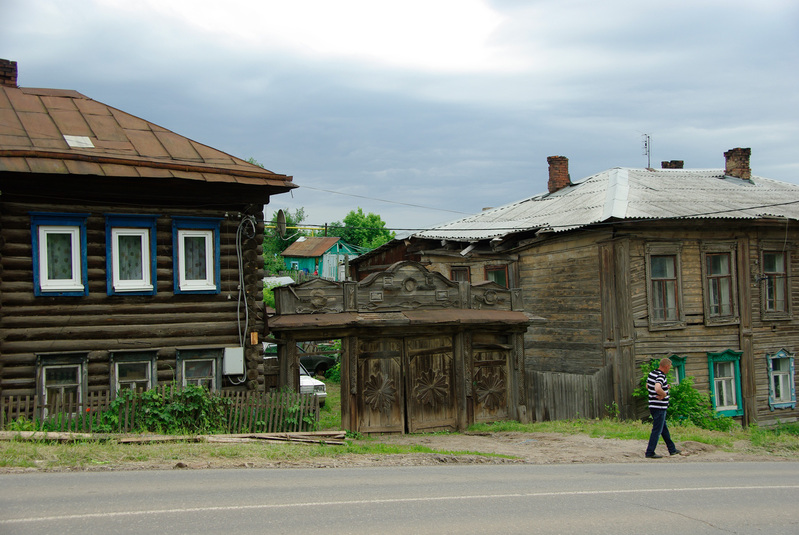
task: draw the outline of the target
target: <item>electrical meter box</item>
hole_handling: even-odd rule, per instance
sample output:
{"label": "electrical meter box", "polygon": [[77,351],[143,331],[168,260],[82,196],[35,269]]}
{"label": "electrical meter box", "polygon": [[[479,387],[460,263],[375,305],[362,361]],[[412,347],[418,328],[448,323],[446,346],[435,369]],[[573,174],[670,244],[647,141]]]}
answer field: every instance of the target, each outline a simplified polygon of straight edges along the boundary
{"label": "electrical meter box", "polygon": [[240,347],[228,347],[224,349],[223,370],[224,375],[244,375],[244,348]]}

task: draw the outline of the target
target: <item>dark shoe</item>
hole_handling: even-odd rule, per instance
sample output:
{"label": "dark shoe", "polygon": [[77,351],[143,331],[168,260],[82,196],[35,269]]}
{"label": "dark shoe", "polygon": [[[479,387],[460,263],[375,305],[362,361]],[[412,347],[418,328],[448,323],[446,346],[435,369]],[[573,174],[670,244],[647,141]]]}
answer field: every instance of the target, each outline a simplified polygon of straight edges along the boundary
{"label": "dark shoe", "polygon": [[677,449],[676,449],[672,452],[670,452],[671,457],[672,456],[681,454],[681,450]]}
{"label": "dark shoe", "polygon": [[652,455],[646,454],[646,458],[657,459],[663,458],[662,457],[662,456],[658,454],[650,454]]}

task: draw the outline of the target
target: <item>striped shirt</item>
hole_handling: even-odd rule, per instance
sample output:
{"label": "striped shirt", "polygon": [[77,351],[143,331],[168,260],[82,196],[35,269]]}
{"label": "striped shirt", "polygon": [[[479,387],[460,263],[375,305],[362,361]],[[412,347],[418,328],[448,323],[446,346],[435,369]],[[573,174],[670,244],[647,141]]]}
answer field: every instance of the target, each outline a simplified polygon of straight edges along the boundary
{"label": "striped shirt", "polygon": [[[660,369],[656,369],[648,374],[646,385],[647,385],[649,404],[648,403],[649,408],[660,409],[667,409],[669,405],[669,387],[666,376]],[[663,399],[658,399],[655,389],[655,384],[660,383],[667,396]]]}

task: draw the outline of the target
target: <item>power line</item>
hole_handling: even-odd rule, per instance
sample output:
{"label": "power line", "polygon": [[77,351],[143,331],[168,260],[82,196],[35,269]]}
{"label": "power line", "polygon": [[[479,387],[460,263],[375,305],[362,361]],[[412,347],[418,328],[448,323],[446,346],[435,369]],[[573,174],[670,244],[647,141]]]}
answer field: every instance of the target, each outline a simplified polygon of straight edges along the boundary
{"label": "power line", "polygon": [[303,185],[301,188],[307,189],[340,195],[352,197],[378,201],[393,204],[439,211],[455,213],[459,214],[470,215],[470,213],[461,211],[427,206],[409,203],[405,203],[401,202],[360,195],[346,193]]}

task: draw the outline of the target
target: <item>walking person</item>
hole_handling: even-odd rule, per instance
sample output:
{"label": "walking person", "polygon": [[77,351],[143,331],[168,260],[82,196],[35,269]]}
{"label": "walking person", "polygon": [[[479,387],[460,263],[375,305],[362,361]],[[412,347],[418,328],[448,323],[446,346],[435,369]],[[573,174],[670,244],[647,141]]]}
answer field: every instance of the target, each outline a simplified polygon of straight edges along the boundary
{"label": "walking person", "polygon": [[670,359],[665,358],[660,360],[658,368],[649,373],[646,383],[648,393],[649,407],[653,421],[653,425],[645,456],[654,459],[663,458],[655,452],[660,437],[662,436],[670,454],[675,455],[681,453],[672,440],[666,422],[666,416],[669,403],[669,387],[667,375],[673,365]]}

